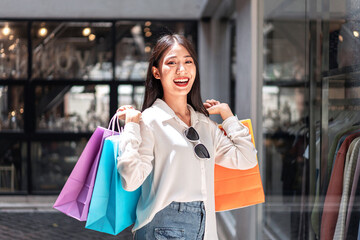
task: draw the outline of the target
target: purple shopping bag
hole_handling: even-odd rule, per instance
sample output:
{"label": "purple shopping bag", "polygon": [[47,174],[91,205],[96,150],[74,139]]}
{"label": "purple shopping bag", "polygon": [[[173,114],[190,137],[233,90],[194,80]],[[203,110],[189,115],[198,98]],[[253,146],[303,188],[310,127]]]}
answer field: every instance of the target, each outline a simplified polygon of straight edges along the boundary
{"label": "purple shopping bag", "polygon": [[103,143],[105,138],[118,133],[112,130],[100,127],[97,127],[85,147],[82,153],[64,186],[53,207],[69,216],[81,221],[86,221],[87,219],[89,207],[95,180]]}

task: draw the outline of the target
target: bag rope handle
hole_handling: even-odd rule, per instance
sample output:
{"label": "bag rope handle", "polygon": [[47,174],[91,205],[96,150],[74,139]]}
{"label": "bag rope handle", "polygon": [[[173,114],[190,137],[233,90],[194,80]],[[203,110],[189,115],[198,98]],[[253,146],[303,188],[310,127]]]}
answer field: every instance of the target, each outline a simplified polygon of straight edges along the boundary
{"label": "bag rope handle", "polygon": [[109,122],[108,129],[112,129],[111,130],[114,134],[115,130],[115,122],[116,122],[118,129],[119,135],[123,130],[122,126],[121,128],[119,121],[120,123],[120,120],[118,118],[116,113],[115,113]]}

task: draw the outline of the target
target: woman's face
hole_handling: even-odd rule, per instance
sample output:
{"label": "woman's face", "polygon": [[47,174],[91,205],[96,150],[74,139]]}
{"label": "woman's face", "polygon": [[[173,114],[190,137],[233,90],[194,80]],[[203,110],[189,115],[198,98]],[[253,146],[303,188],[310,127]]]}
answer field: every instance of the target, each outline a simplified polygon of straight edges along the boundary
{"label": "woman's face", "polygon": [[193,59],[185,47],[177,43],[175,43],[170,49],[165,52],[159,64],[159,68],[153,67],[153,74],[155,78],[160,79],[164,92],[165,97],[169,95],[176,96],[187,96],[191,89],[195,79],[196,73],[196,67]]}

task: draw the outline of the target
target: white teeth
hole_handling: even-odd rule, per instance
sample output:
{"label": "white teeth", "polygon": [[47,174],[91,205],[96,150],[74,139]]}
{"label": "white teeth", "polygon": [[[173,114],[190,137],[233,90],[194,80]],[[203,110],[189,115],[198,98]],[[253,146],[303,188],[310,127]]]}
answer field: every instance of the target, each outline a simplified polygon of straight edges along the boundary
{"label": "white teeth", "polygon": [[174,82],[179,83],[183,83],[188,82],[188,79],[177,79],[179,80],[174,80]]}

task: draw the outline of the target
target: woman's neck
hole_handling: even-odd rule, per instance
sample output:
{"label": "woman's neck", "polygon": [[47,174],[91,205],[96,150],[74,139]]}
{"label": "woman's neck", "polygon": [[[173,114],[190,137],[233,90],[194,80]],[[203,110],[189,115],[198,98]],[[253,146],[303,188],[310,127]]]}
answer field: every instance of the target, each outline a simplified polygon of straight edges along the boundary
{"label": "woman's neck", "polygon": [[164,96],[163,99],[167,104],[175,113],[176,115],[188,125],[190,125],[191,121],[190,116],[190,111],[187,107],[187,96]]}

